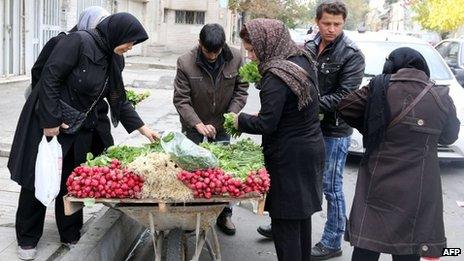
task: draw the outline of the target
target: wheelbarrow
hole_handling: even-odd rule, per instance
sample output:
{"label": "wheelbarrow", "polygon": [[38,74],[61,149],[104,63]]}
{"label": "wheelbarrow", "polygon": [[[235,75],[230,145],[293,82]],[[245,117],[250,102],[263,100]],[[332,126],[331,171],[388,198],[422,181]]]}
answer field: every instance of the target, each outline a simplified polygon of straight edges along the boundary
{"label": "wheelbarrow", "polygon": [[[251,199],[258,200],[258,214],[262,214],[264,210],[264,201],[262,196],[251,193],[239,198],[221,197],[214,197],[210,199],[195,199],[185,202],[165,201],[154,199],[91,199],[92,203],[102,203],[107,206],[118,210],[137,221],[142,225],[150,229],[153,243],[155,257],[155,261],[162,261],[163,244],[166,240],[166,261],[172,261],[187,260],[187,235],[186,231],[191,231],[195,233],[195,251],[191,261],[198,261],[203,248],[205,244],[213,261],[221,261],[220,246],[215,228],[216,219],[224,208],[233,202]],[[79,198],[64,196],[65,214],[69,215],[84,207],[84,202],[90,200]],[[211,240],[207,236],[209,232],[211,235]]]}

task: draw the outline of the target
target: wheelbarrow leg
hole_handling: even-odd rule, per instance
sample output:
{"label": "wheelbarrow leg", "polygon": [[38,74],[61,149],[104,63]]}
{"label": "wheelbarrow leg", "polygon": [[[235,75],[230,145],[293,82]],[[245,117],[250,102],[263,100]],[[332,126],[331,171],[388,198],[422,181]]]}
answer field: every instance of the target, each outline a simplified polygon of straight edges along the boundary
{"label": "wheelbarrow leg", "polygon": [[201,218],[201,213],[197,213],[196,228],[196,241],[195,248],[196,246],[194,257],[193,255],[192,261],[198,261],[202,250],[206,240],[206,231],[204,230],[200,230]]}
{"label": "wheelbarrow leg", "polygon": [[[219,242],[217,234],[215,229],[213,225],[210,226],[210,227],[212,242],[213,245],[211,245],[210,240],[207,240],[206,242],[208,249],[211,254],[212,259],[215,261],[221,261],[221,254]],[[214,250],[213,248],[214,246]]]}
{"label": "wheelbarrow leg", "polygon": [[219,245],[219,240],[217,236],[216,230],[213,225],[212,227],[211,225],[211,230],[210,228],[211,233],[211,237],[213,240],[214,253],[215,257],[214,261],[221,261],[221,249]]}
{"label": "wheelbarrow leg", "polygon": [[150,228],[152,236],[152,238],[154,249],[155,257],[155,261],[161,261],[162,259],[162,243],[164,235],[163,231],[156,232],[154,225],[154,218],[152,213],[149,213]]}

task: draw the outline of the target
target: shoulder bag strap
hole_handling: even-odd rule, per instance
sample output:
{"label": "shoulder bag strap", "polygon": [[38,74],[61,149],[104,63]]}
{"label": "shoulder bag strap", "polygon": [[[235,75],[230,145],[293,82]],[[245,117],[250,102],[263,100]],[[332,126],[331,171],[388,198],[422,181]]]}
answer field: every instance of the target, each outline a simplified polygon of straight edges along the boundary
{"label": "shoulder bag strap", "polygon": [[413,101],[409,106],[405,109],[396,117],[392,120],[388,126],[388,128],[390,128],[394,126],[400,122],[419,102],[425,95],[426,93],[430,91],[430,90],[435,84],[432,82],[428,84],[422,91]]}
{"label": "shoulder bag strap", "polygon": [[99,95],[94,101],[90,107],[86,112],[85,114],[86,116],[91,112],[102,96],[106,89],[108,82],[108,77],[107,77],[104,84],[102,89]]}

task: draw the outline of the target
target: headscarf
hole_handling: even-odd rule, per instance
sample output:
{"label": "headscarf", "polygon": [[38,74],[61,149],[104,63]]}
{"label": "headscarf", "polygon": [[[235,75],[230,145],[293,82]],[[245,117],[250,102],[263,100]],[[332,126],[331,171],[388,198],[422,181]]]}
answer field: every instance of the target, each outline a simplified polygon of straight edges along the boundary
{"label": "headscarf", "polygon": [[249,21],[244,25],[250,36],[250,40],[259,62],[258,70],[263,76],[268,70],[285,82],[292,91],[298,97],[298,109],[300,110],[311,102],[310,91],[310,81],[308,75],[304,73],[302,68],[287,59],[294,56],[299,56],[305,54],[303,50],[299,48],[291,38],[288,30],[282,22],[274,19],[268,19],[260,18]]}
{"label": "headscarf", "polygon": [[96,28],[96,27],[102,20],[110,15],[110,13],[106,10],[101,7],[97,6],[92,6],[85,9],[80,13],[78,22],[76,26],[77,31],[78,30],[87,30]]}
{"label": "headscarf", "polygon": [[425,59],[419,52],[411,48],[407,47],[403,47],[394,50],[390,54],[385,62],[383,70],[383,74],[394,74],[399,70],[405,68],[412,68],[423,71],[430,78],[430,73],[429,68]]}
{"label": "headscarf", "polygon": [[364,159],[366,159],[372,151],[378,147],[383,140],[391,117],[390,109],[387,98],[387,93],[390,82],[391,74],[397,73],[400,69],[407,68],[412,68],[423,71],[430,78],[430,72],[425,59],[418,51],[408,47],[404,47],[393,50],[385,62],[382,74],[375,77],[369,82],[369,94],[367,101],[365,112],[364,123],[363,144],[366,149]]}
{"label": "headscarf", "polygon": [[118,125],[121,105],[127,99],[126,97],[122,75],[123,66],[124,66],[123,56],[114,53],[114,49],[119,45],[127,43],[134,42],[134,45],[142,42],[148,39],[148,35],[140,22],[130,13],[121,12],[111,15],[98,24],[95,30],[90,31],[97,43],[107,55],[110,59],[109,64],[109,72],[108,79],[109,93],[108,100],[111,110],[111,116],[112,122],[115,127]]}

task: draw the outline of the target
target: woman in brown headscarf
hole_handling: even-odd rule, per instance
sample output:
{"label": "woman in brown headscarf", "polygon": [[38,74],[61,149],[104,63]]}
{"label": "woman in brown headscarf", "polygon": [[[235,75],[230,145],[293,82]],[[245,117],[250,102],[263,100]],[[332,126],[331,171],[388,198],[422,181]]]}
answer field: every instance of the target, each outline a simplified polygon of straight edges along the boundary
{"label": "woman in brown headscarf", "polygon": [[321,197],[322,173],[324,165],[325,150],[318,117],[319,108],[314,69],[310,60],[296,45],[291,39],[287,28],[280,21],[269,19],[255,19],[245,24],[240,33],[244,46],[248,53],[248,58],[259,62],[259,69],[262,79],[259,84],[260,90],[261,109],[257,115],[253,115],[242,113],[236,118],[236,125],[241,132],[262,135],[262,143],[266,166],[271,178],[271,186],[266,201],[266,206],[272,220],[272,233],[274,240],[278,259],[291,261],[310,260],[311,232],[311,214],[321,210]]}

